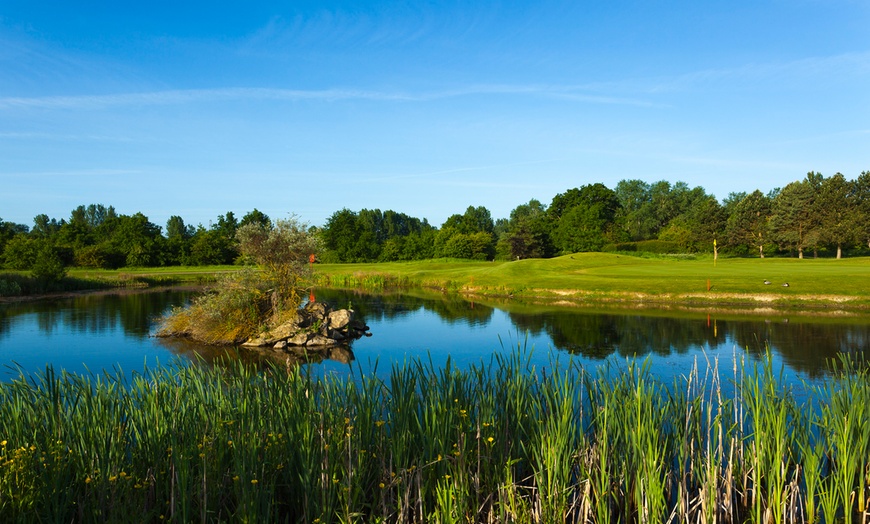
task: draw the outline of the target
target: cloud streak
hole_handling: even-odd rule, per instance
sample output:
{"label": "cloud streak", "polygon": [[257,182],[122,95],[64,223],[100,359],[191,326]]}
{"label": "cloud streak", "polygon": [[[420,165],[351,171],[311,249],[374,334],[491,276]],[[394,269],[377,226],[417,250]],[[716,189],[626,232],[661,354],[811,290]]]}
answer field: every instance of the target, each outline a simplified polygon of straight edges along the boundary
{"label": "cloud streak", "polygon": [[843,78],[863,77],[870,73],[870,51],[846,53],[830,56],[810,57],[784,62],[750,63],[731,68],[712,68],[666,77],[593,84],[589,88],[613,92],[626,91],[651,94],[677,92],[696,89],[701,86],[733,85],[732,82],[739,82],[751,86],[755,86],[764,81],[783,82],[787,80],[809,79],[816,83],[823,79],[837,79],[841,82]]}
{"label": "cloud streak", "polygon": [[140,170],[118,169],[85,169],[81,170],[50,171],[34,172],[30,172],[20,171],[0,172],[0,178],[10,178],[19,177],[31,179],[47,177],[92,177],[111,177],[125,175],[138,175],[144,172]]}
{"label": "cloud streak", "polygon": [[[72,95],[29,97],[0,97],[0,111],[20,109],[79,110],[96,110],[117,107],[140,106],[177,105],[201,103],[216,103],[240,100],[284,101],[288,102],[309,101],[334,102],[353,100],[381,102],[427,102],[445,99],[479,96],[505,96],[547,98],[577,103],[645,107],[662,107],[663,103],[651,101],[645,97],[694,89],[701,85],[720,84],[727,81],[757,82],[763,80],[804,77],[820,78],[863,75],[870,73],[870,52],[858,52],[825,57],[814,57],[782,63],[750,64],[734,68],[700,70],[670,77],[587,83],[582,85],[535,84],[476,84],[462,87],[418,92],[369,90],[348,88],[315,89],[311,90],[251,87],[151,91],[96,95]],[[622,97],[616,93],[634,93]]]}
{"label": "cloud streak", "polygon": [[386,102],[425,102],[443,99],[484,95],[489,96],[522,96],[559,98],[583,103],[652,106],[649,102],[637,99],[612,97],[585,93],[578,86],[518,85],[479,85],[462,88],[417,93],[348,89],[305,90],[264,88],[228,88],[177,90],[97,95],[27,97],[0,97],[0,110],[27,109],[95,110],[116,107],[137,106],[174,105],[197,103],[209,103],[239,100],[310,101],[333,102],[347,100],[362,100]]}

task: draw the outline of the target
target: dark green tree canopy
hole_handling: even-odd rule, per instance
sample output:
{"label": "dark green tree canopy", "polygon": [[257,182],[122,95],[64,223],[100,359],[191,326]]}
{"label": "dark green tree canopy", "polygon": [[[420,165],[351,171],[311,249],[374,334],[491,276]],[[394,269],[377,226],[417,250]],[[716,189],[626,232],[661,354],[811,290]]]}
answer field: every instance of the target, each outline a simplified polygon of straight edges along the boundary
{"label": "dark green tree canopy", "polygon": [[272,228],[272,222],[269,216],[255,208],[253,210],[244,215],[239,223],[239,227],[241,227],[250,224],[255,224],[267,229]]}
{"label": "dark green tree canopy", "polygon": [[768,231],[768,223],[770,216],[771,203],[769,198],[757,190],[742,199],[734,205],[733,213],[728,218],[726,229],[727,240],[732,245],[744,245],[751,246],[757,249],[760,257],[764,258],[764,245],[769,241],[767,237]]}
{"label": "dark green tree canopy", "polygon": [[[345,208],[333,213],[322,228],[310,227],[308,233],[323,245],[321,260],[335,262],[407,261],[438,257],[451,257],[484,260],[548,257],[577,251],[614,250],[690,253],[712,252],[714,240],[722,254],[774,253],[802,257],[807,250],[829,257],[870,251],[870,171],[864,171],[853,181],[838,173],[828,177],[811,170],[804,178],[768,192],[731,192],[721,202],[700,187],[690,187],[684,182],[621,180],[613,190],[600,183],[585,184],[555,195],[549,206],[534,198],[512,209],[508,217],[495,219],[485,206],[468,206],[463,213],[450,215],[438,229],[426,221],[394,210],[364,209],[353,211]],[[41,252],[43,261],[51,261],[48,245],[65,266],[116,268],[125,266],[238,264],[247,261],[241,256],[237,236],[238,228],[254,224],[267,230],[273,227],[272,219],[255,208],[238,220],[231,210],[204,227],[188,225],[180,215],[172,215],[166,223],[165,234],[143,214],[119,215],[111,205],[91,204],[77,206],[66,219],[57,220],[42,213],[33,218],[33,228],[0,220],[0,260],[7,269],[31,270]]]}
{"label": "dark green tree canopy", "polygon": [[345,208],[332,214],[320,233],[326,252],[324,255],[327,260],[339,262],[354,262],[404,260],[411,260],[431,257],[432,248],[431,240],[434,230],[426,221],[393,210],[363,209],[356,213]]}

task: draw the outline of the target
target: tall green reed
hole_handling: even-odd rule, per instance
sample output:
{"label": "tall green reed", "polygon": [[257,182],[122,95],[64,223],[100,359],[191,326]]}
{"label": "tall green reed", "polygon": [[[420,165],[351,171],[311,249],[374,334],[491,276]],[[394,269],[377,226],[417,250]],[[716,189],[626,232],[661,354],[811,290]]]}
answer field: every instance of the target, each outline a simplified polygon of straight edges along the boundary
{"label": "tall green reed", "polygon": [[735,366],[734,393],[724,394],[716,362],[666,386],[652,375],[648,362],[611,363],[591,374],[574,362],[552,362],[545,371],[531,365],[530,354],[520,347],[464,370],[420,360],[394,365],[387,380],[365,375],[350,380],[311,376],[305,368],[277,367],[258,372],[237,364],[212,369],[200,365],[159,367],[126,378],[121,372],[82,376],[49,370],[0,385],[0,521],[344,522],[834,522],[866,519],[868,437],[866,406],[870,381],[862,369],[835,369],[823,387],[810,390],[806,404],[782,386],[768,359],[759,366]]}

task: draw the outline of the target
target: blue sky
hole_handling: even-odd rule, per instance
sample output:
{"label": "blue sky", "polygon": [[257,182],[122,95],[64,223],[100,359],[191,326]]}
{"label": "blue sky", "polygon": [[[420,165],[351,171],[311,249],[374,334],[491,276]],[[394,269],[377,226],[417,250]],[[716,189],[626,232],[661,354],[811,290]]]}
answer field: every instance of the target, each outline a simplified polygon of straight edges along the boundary
{"label": "blue sky", "polygon": [[430,2],[180,2],[45,2],[0,0],[0,218],[29,225],[38,212],[61,219],[79,204],[102,203],[128,214],[140,211],[161,226],[173,214],[206,226],[228,210],[240,216],[256,207],[276,219],[292,213],[317,226],[342,207],[393,209],[440,224],[450,215],[483,204],[497,219],[533,197],[547,204],[557,192],[599,181],[612,188],[622,179],[684,181],[724,199],[730,191],[769,190],[802,178],[811,170],[854,178],[870,167],[870,2],[865,0]]}

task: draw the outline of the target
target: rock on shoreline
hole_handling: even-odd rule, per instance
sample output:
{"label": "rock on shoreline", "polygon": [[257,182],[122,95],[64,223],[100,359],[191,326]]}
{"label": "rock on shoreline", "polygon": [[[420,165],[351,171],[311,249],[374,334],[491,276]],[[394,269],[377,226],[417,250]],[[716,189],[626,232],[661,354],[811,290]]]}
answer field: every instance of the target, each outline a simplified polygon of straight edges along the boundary
{"label": "rock on shoreline", "polygon": [[289,321],[244,342],[242,346],[250,348],[272,348],[278,350],[296,351],[301,348],[319,351],[335,346],[343,345],[362,336],[370,336],[366,324],[354,319],[354,310],[346,309],[333,310],[327,303],[313,302],[299,309],[295,317]]}

